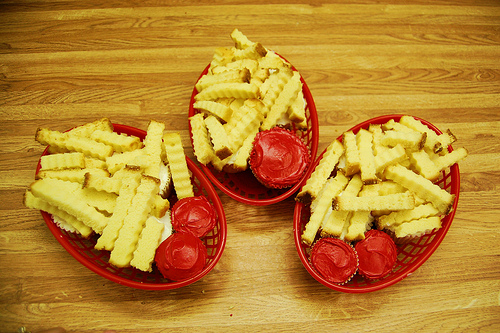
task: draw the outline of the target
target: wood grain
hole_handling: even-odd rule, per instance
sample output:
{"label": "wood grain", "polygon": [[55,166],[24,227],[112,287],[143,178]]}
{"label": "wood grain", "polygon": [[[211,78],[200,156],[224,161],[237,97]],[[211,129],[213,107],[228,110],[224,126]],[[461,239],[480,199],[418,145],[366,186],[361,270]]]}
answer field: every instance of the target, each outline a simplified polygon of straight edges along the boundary
{"label": "wood grain", "polygon": [[[435,2],[427,0],[289,1],[188,1],[5,0],[0,3],[0,265],[0,332],[14,332],[22,325],[34,332],[62,325],[70,332],[102,332],[108,328],[121,332],[287,332],[401,332],[500,332],[500,247],[498,243],[500,219],[500,3],[496,0],[450,0]],[[194,83],[210,61],[215,47],[233,45],[229,35],[235,27],[286,58],[301,72],[315,99],[320,127],[319,152],[342,133],[359,122],[384,114],[403,113],[425,118],[442,130],[450,129],[458,138],[456,145],[466,147],[470,155],[460,164],[461,180],[460,200],[454,221],[444,241],[430,259],[411,276],[388,288],[368,294],[345,294],[328,289],[312,278],[300,263],[293,240],[293,197],[272,206],[258,207],[244,205],[219,192],[227,216],[228,236],[225,252],[215,269],[197,283],[180,289],[156,292],[126,288],[100,277],[77,262],[55,240],[38,212],[23,207],[22,194],[34,178],[36,164],[44,148],[34,141],[35,130],[42,126],[62,130],[105,116],[114,122],[145,129],[150,119],[165,122],[168,131],[179,131],[188,156],[194,158],[188,134],[187,112]]]}

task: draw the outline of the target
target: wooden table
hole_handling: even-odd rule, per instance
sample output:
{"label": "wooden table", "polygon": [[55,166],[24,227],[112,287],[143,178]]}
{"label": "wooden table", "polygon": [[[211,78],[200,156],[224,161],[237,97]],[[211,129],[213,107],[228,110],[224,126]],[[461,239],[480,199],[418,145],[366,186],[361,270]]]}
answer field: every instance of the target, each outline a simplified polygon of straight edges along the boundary
{"label": "wooden table", "polygon": [[[500,332],[500,198],[500,3],[496,0],[452,0],[436,4],[432,1],[339,1],[329,4],[314,0],[307,4],[283,1],[255,1],[251,5],[229,0],[213,6],[212,1],[51,1],[6,0],[0,3],[0,110],[1,114],[0,135],[0,222],[0,332],[15,332],[21,325],[34,332],[62,325],[70,332],[101,332],[108,328],[123,332],[259,331],[410,332]],[[145,129],[150,119],[165,122],[167,130],[180,132],[187,155],[193,157],[188,131],[187,117],[190,94],[200,73],[211,60],[215,46],[231,46],[230,32],[237,26],[248,37],[285,56],[301,73],[313,94],[320,123],[319,152],[344,131],[362,121],[385,114],[404,113],[424,118],[443,130],[449,129],[458,136],[457,147],[465,146],[471,154],[460,164],[461,190],[458,208],[452,226],[440,247],[422,267],[401,282],[383,290],[366,294],[349,294],[333,291],[316,282],[305,270],[295,250],[292,231],[294,198],[271,206],[260,207],[244,205],[220,193],[229,224],[226,249],[218,265],[206,277],[191,286],[169,291],[144,291],[118,285],[91,272],[68,254],[56,241],[38,211],[26,209],[22,202],[23,192],[34,179],[35,167],[44,148],[33,139],[37,126],[61,130],[106,116],[117,123]]]}

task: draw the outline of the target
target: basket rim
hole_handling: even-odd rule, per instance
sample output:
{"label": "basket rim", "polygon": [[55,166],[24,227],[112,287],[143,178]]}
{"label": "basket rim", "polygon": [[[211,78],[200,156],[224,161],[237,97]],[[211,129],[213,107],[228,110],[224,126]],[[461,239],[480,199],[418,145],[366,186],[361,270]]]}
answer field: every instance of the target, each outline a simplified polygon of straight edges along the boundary
{"label": "basket rim", "polygon": [[[417,270],[420,266],[424,264],[440,245],[446,234],[451,226],[458,204],[460,185],[460,177],[458,164],[454,164],[450,169],[449,173],[451,177],[450,193],[455,194],[452,212],[445,216],[442,226],[436,233],[430,244],[426,246],[424,253],[420,254],[417,259],[404,269],[385,277],[365,286],[350,286],[349,282],[342,285],[331,283],[323,278],[312,266],[309,261],[308,256],[304,251],[304,247],[301,241],[301,219],[302,211],[305,207],[303,203],[296,202],[294,210],[294,217],[293,226],[294,240],[298,255],[303,265],[313,278],[325,286],[331,289],[347,293],[362,293],[373,292],[391,286],[407,277]],[[366,128],[371,124],[383,124],[391,119],[398,120],[403,116],[408,114],[392,114],[371,118],[352,127],[349,131],[357,132],[361,128]],[[419,117],[411,116],[422,122],[438,134],[443,134],[438,128],[429,122]],[[309,178],[310,174],[318,164],[326,149],[317,158],[307,177]],[[342,142],[342,134],[336,139]],[[451,153],[453,149],[450,145],[448,148]]]}
{"label": "basket rim", "polygon": [[[52,234],[65,250],[79,262],[93,272],[113,282],[126,286],[138,289],[151,290],[163,290],[174,289],[186,286],[199,280],[209,273],[215,266],[221,257],[225,247],[227,236],[227,223],[224,210],[220,199],[211,183],[191,159],[186,156],[186,160],[188,168],[196,179],[200,181],[202,187],[208,194],[209,198],[213,201],[213,205],[217,212],[220,237],[220,241],[217,245],[217,250],[215,255],[209,264],[199,273],[191,278],[180,281],[167,282],[163,283],[143,282],[134,281],[115,274],[109,271],[89,260],[72,246],[66,236],[54,222],[50,214],[44,211],[40,211],[43,218]],[[120,133],[124,133],[140,137],[142,140],[146,135],[146,131],[131,126],[113,123],[114,131]],[[46,147],[41,156],[47,155],[49,147]],[[35,172],[38,173],[41,166],[39,161]],[[147,272],[141,272],[147,274]]]}
{"label": "basket rim", "polygon": [[[309,165],[307,170],[301,180],[296,184],[284,192],[272,198],[256,199],[248,198],[231,190],[222,183],[217,178],[212,172],[212,168],[201,163],[199,163],[200,167],[213,184],[228,196],[240,202],[251,205],[260,206],[275,204],[288,198],[298,191],[307,178],[306,177],[308,171],[310,171],[312,163]],[[309,88],[301,74],[300,78],[303,88],[303,93],[307,103],[309,110],[311,122],[311,128],[307,130],[311,131],[312,143],[310,149],[311,157],[311,161],[315,160],[318,148],[319,138],[319,126],[316,106]],[[195,96],[198,92],[195,85],[191,95],[189,107],[188,118],[194,115],[195,113],[193,105]],[[201,77],[207,73],[211,65],[209,63],[202,72],[196,81],[197,83]],[[190,122],[188,120],[190,137],[193,146],[193,135]],[[297,69],[291,64],[292,70],[297,71]],[[276,54],[289,63],[286,59],[277,53]],[[222,175],[224,172],[220,172]]]}

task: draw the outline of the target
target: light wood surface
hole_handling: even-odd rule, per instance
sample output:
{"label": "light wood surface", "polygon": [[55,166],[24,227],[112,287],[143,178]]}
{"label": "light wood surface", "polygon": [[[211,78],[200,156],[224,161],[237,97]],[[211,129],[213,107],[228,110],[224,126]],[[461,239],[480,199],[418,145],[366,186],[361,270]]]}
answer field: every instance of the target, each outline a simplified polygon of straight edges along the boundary
{"label": "light wood surface", "polygon": [[[500,332],[500,139],[500,3],[496,0],[337,1],[329,3],[314,0],[303,4],[296,1],[166,1],[7,0],[0,2],[0,324],[0,332],[15,332],[21,325],[34,332],[59,325],[71,332],[101,332],[108,328],[121,332],[229,332],[294,331],[317,332]],[[143,291],[120,286],[93,273],[71,257],[53,237],[38,211],[24,208],[21,196],[34,178],[36,164],[44,148],[33,139],[38,126],[61,130],[106,116],[114,122],[145,129],[150,119],[164,121],[169,131],[180,131],[188,156],[193,157],[188,134],[188,103],[195,81],[211,59],[215,46],[231,46],[230,32],[237,27],[250,38],[283,55],[300,71],[311,91],[317,107],[320,126],[319,151],[351,126],[378,115],[404,113],[424,118],[443,130],[450,129],[458,138],[457,146],[465,146],[471,154],[460,164],[461,188],[459,205],[453,223],[441,246],[418,271],[394,286],[369,294],[347,294],[330,290],[314,280],[303,267],[296,252],[292,234],[293,198],[267,207],[246,206],[220,193],[228,221],[228,237],[225,251],[218,265],[205,278],[190,286],[170,291]]]}

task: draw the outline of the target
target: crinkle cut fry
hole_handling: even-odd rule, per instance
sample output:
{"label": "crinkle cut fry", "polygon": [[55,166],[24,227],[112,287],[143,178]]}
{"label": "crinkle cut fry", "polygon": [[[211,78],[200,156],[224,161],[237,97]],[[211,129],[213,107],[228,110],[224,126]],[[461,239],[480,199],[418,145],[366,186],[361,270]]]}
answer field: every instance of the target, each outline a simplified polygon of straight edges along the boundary
{"label": "crinkle cut fry", "polygon": [[356,139],[360,157],[360,167],[361,177],[364,184],[371,184],[375,183],[379,180],[376,175],[375,165],[373,151],[373,134],[365,129],[360,129],[356,136]]}
{"label": "crinkle cut fry", "polygon": [[198,113],[189,118],[191,128],[192,138],[194,153],[198,161],[203,164],[206,165],[213,161],[215,154],[214,150],[211,144],[209,134],[204,121],[202,113]]}
{"label": "crinkle cut fry", "polygon": [[320,193],[313,203],[314,209],[311,207],[311,215],[309,220],[305,227],[301,236],[302,242],[308,245],[312,244],[321,225],[325,215],[331,207],[332,198],[339,194],[344,189],[348,182],[348,179],[342,173],[338,173],[335,178],[331,178],[326,182],[325,187]]}
{"label": "crinkle cut fry", "polygon": [[193,104],[193,107],[203,112],[214,116],[223,123],[227,123],[230,118],[232,114],[231,108],[221,103],[213,101],[198,101]]}
{"label": "crinkle cut fry", "polygon": [[130,167],[126,166],[121,172],[121,176],[119,194],[116,201],[115,209],[100,237],[97,241],[95,248],[100,250],[105,249],[109,251],[113,250],[115,241],[118,237],[119,232],[123,225],[123,221],[127,215],[128,211],[132,204],[132,201],[140,184],[141,174],[139,167]]}
{"label": "crinkle cut fry", "polygon": [[248,105],[244,105],[239,109],[243,111],[242,116],[240,120],[228,133],[228,138],[229,142],[232,146],[232,150],[235,152],[239,150],[243,144],[244,140],[260,126],[262,121],[262,116],[259,112],[252,108],[247,106]]}
{"label": "crinkle cut fry", "polygon": [[91,134],[90,138],[98,142],[100,142],[113,147],[114,151],[117,152],[131,151],[137,149],[142,148],[143,145],[141,141],[138,137],[119,134],[115,132],[111,132],[100,130],[96,130]]}
{"label": "crinkle cut fry", "polygon": [[320,161],[313,172],[310,176],[301,190],[296,197],[296,201],[306,204],[311,203],[317,195],[332,173],[338,163],[341,156],[344,152],[344,147],[338,140],[334,140],[327,148]]}
{"label": "crinkle cut fry", "polygon": [[24,197],[24,205],[29,208],[41,210],[46,212],[50,214],[58,216],[74,227],[84,238],[88,238],[93,232],[92,228],[89,227],[79,220],[73,216],[62,210],[50,204],[44,200],[40,198],[34,196],[30,191],[26,191]]}
{"label": "crinkle cut fry", "polygon": [[164,223],[159,223],[157,219],[153,217],[149,217],[146,221],[145,225],[141,232],[140,237],[137,243],[137,247],[133,253],[133,257],[130,263],[131,266],[146,272],[151,272],[155,254],[156,250],[159,245],[164,227]]}
{"label": "crinkle cut fry", "polygon": [[196,101],[207,100],[215,100],[218,98],[230,97],[247,99],[250,98],[259,98],[259,88],[257,85],[249,83],[217,83],[206,88],[199,93],[195,97]]}
{"label": "crinkle cut fry", "polygon": [[41,170],[54,170],[60,169],[85,168],[85,161],[84,154],[80,152],[69,152],[67,153],[61,153],[57,154],[43,155],[40,160]]}
{"label": "crinkle cut fry", "polygon": [[344,172],[346,176],[352,175],[358,172],[360,168],[360,157],[359,152],[356,141],[356,135],[351,131],[343,133],[343,138],[342,142],[344,146],[345,162]]}
{"label": "crinkle cut fry", "polygon": [[160,171],[160,164],[164,162],[162,162],[162,156],[164,152],[164,148],[162,142],[163,133],[165,128],[165,124],[157,121],[151,120],[148,126],[147,132],[146,136],[144,140],[144,146],[146,161],[144,161],[145,168],[144,169],[144,173],[147,175],[158,178]]}
{"label": "crinkle cut fry", "polygon": [[85,137],[76,136],[66,132],[62,133],[58,131],[54,131],[44,128],[39,128],[36,133],[35,138],[40,143],[60,148],[74,152],[81,152],[87,155],[103,160],[112,155],[114,151],[112,147]]}
{"label": "crinkle cut fry", "polygon": [[193,188],[181,140],[180,134],[176,132],[171,133],[165,133],[163,139],[170,168],[175,189],[178,199],[194,196]]}
{"label": "crinkle cut fry", "polygon": [[108,222],[108,218],[86,203],[84,197],[77,191],[81,189],[80,184],[63,181],[56,179],[42,179],[34,182],[30,187],[32,193],[36,196],[44,200],[50,204],[72,215],[94,230],[95,232],[101,234]]}
{"label": "crinkle cut fry", "polygon": [[226,131],[221,123],[215,117],[211,115],[204,119],[204,120],[213,145],[213,149],[217,157],[222,160],[228,157],[233,154],[228,137]]}
{"label": "crinkle cut fry", "polygon": [[[349,222],[349,217],[352,212],[346,211],[333,211],[332,210],[328,218],[322,226],[321,234],[324,238],[326,236],[341,237],[344,229],[345,229],[345,224]],[[342,196],[354,197],[357,196],[363,185],[359,173],[354,175],[353,175],[342,194]]]}
{"label": "crinkle cut fry", "polygon": [[451,210],[453,206],[454,196],[427,179],[400,165],[394,165],[386,168],[384,175],[386,178],[394,181],[400,184],[416,194],[417,196],[427,200],[427,201],[432,202],[435,207],[443,214],[448,214]]}
{"label": "crinkle cut fry", "polygon": [[335,210],[360,211],[385,210],[396,210],[413,209],[415,206],[415,197],[408,191],[404,193],[389,194],[384,196],[347,197],[341,196],[336,197],[334,200],[333,206]]}
{"label": "crinkle cut fry", "polygon": [[88,173],[101,177],[108,177],[109,173],[106,170],[97,168],[76,168],[74,169],[48,170],[43,171],[43,170],[39,171],[35,178],[35,179],[50,178],[55,178],[72,182],[76,182],[84,185],[85,179],[85,175]]}
{"label": "crinkle cut fry", "polygon": [[109,259],[110,263],[117,267],[128,267],[133,257],[133,252],[135,251],[139,238],[152,207],[153,200],[159,189],[159,179],[145,175],[143,175],[139,186],[136,193],[133,198],[131,205],[133,209],[128,211],[121,228],[119,232]]}
{"label": "crinkle cut fry", "polygon": [[261,126],[261,130],[267,130],[275,126],[280,118],[285,114],[297,97],[300,90],[301,90],[302,86],[300,79],[300,74],[297,72],[293,72],[293,74],[289,81],[286,83],[282,90],[277,97],[274,104],[271,107],[269,112],[263,122]]}

